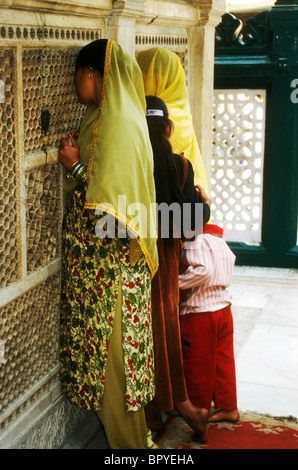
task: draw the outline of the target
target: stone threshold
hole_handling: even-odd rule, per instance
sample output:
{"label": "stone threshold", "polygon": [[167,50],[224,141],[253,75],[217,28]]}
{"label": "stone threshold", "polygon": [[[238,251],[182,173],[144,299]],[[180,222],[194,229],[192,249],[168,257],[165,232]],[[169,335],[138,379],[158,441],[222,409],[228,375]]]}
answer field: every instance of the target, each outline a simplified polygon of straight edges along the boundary
{"label": "stone threshold", "polygon": [[249,266],[235,266],[233,273],[233,281],[245,281],[270,283],[287,284],[298,284],[298,269],[278,268],[261,267]]}

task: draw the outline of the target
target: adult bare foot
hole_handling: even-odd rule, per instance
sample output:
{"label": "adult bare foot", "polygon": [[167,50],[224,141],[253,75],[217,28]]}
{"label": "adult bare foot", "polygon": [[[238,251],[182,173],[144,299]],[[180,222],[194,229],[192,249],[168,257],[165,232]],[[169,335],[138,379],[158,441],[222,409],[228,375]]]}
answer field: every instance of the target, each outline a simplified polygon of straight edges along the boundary
{"label": "adult bare foot", "polygon": [[207,409],[195,407],[188,399],[187,401],[179,403],[175,403],[175,408],[181,416],[186,422],[195,432],[195,436],[198,441],[202,443],[207,443],[207,421],[209,414]]}
{"label": "adult bare foot", "polygon": [[239,413],[237,409],[235,410],[225,410],[219,409],[212,413],[208,419],[208,423],[226,421],[234,423],[238,421],[239,419]]}

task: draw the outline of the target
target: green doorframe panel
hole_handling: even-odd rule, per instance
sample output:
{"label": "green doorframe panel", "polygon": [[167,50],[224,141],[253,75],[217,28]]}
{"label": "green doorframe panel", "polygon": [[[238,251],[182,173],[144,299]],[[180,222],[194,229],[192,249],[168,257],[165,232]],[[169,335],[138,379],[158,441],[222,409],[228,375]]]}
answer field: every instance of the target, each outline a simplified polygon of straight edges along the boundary
{"label": "green doorframe panel", "polygon": [[244,40],[240,37],[241,21],[227,13],[222,18],[222,22],[217,28],[215,48],[214,89],[266,89],[266,119],[263,182],[262,241],[261,246],[249,246],[244,243],[229,242],[229,245],[236,255],[238,265],[298,268],[297,224],[298,200],[298,73],[298,1],[287,4],[276,2],[272,9],[258,14],[246,22],[251,32]]}

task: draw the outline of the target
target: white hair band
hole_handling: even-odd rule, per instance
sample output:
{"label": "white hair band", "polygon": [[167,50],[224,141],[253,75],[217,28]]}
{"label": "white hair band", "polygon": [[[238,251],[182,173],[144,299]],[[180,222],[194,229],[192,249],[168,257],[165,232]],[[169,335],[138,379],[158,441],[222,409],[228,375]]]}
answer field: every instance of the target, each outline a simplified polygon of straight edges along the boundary
{"label": "white hair band", "polygon": [[164,116],[164,114],[162,110],[156,109],[147,109],[146,114],[146,116]]}

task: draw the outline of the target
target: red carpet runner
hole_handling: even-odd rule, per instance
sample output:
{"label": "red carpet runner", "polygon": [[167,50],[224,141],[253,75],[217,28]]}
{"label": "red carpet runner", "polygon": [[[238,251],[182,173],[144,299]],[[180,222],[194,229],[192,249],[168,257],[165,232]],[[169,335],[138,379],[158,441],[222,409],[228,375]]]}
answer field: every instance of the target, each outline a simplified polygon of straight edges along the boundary
{"label": "red carpet runner", "polygon": [[165,424],[164,429],[157,434],[154,440],[160,449],[298,449],[298,424],[297,420],[293,419],[274,418],[252,414],[242,414],[239,421],[233,424],[224,422],[220,423],[213,423],[208,425],[208,439],[207,444],[203,445],[196,442],[192,436],[193,433],[191,429],[182,418],[170,416]]}

